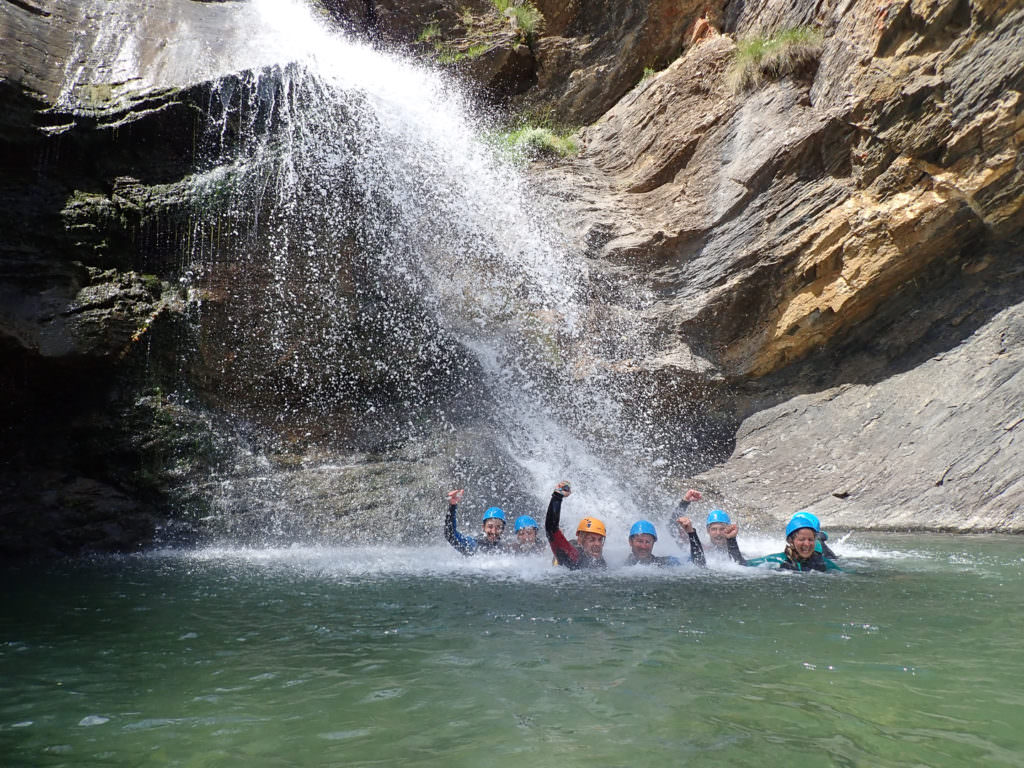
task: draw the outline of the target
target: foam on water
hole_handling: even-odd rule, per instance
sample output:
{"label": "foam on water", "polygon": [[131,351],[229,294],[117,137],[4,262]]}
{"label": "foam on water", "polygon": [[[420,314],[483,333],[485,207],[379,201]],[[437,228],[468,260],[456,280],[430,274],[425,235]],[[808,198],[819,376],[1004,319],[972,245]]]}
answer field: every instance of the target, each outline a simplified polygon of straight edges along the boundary
{"label": "foam on water", "polygon": [[[552,565],[551,552],[522,556],[507,555],[464,557],[449,546],[440,544],[422,547],[390,545],[344,547],[310,546],[262,547],[214,546],[185,551],[174,549],[157,550],[142,556],[156,560],[181,561],[284,570],[305,578],[312,577],[328,582],[338,580],[386,580],[416,577],[471,579],[482,577],[503,581],[542,581],[581,577]],[[604,550],[609,569],[599,574],[587,573],[583,577],[626,579],[757,579],[773,573],[773,569],[743,567],[706,549],[708,568],[702,569],[686,562],[678,568],[627,567],[623,564],[629,553],[626,543],[611,539]],[[855,574],[859,568],[870,570],[888,561],[899,562],[915,561],[922,567],[944,567],[927,554],[869,544],[856,545],[848,543],[839,551],[842,566]],[[741,537],[741,550],[749,558],[780,551],[783,544],[766,536]],[[685,561],[689,553],[680,551],[673,542],[659,540],[655,548],[656,555],[677,555]]]}

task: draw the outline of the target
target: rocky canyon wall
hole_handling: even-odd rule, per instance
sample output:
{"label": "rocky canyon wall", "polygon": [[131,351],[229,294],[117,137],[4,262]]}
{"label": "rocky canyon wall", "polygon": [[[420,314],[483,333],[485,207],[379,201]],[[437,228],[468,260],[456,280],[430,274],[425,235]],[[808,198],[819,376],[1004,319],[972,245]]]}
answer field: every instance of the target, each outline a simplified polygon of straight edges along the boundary
{"label": "rocky canyon wall", "polygon": [[[657,357],[635,364],[676,376],[718,377],[740,423],[733,458],[698,477],[722,495],[722,504],[778,519],[801,507],[848,527],[1020,530],[1021,459],[1021,229],[1024,218],[1021,93],[1024,80],[1024,11],[1016,4],[953,2],[729,3],[716,14],[722,27],[686,49],[680,59],[635,89],[583,134],[586,147],[575,168],[555,173],[587,178],[578,188],[589,191],[600,178],[600,196],[579,195],[591,218],[584,236],[600,242],[599,259],[645,277],[657,297],[648,316],[659,342]],[[737,93],[724,77],[736,54],[736,40],[809,23],[823,31],[823,43],[815,66]]]}

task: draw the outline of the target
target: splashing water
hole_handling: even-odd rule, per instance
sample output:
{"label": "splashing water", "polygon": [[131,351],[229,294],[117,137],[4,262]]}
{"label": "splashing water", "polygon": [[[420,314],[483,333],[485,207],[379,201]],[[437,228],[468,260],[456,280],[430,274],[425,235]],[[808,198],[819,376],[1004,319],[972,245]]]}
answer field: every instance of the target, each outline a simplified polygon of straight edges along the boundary
{"label": "splashing water", "polygon": [[[590,445],[594,426],[615,435],[615,450],[628,452],[628,441],[616,424],[620,404],[599,387],[570,380],[575,362],[567,348],[586,332],[588,273],[583,261],[569,252],[549,212],[538,203],[517,168],[502,160],[480,136],[484,123],[449,79],[329,31],[299,3],[254,2],[251,74],[222,84],[218,93],[221,113],[214,125],[217,173],[234,173],[227,214],[241,252],[269,255],[268,280],[256,305],[267,310],[265,336],[258,344],[232,343],[270,349],[298,387],[284,396],[283,411],[331,411],[342,392],[359,408],[388,414],[376,426],[386,431],[398,422],[404,437],[420,437],[439,423],[464,424],[442,384],[453,368],[469,366],[471,398],[486,401],[481,417],[485,456],[498,455],[525,490],[543,498],[555,480],[569,475],[584,489],[576,508],[613,517],[652,484],[636,468],[625,482]],[[366,379],[348,375],[376,356],[381,393],[359,391]],[[397,401],[409,406],[399,418],[388,404]],[[252,369],[268,368],[258,355],[246,364]],[[215,193],[217,179],[204,179],[207,194]],[[234,142],[224,139],[234,129],[240,134]],[[339,255],[350,262],[339,272]]]}
{"label": "splashing water", "polygon": [[[417,455],[446,455],[447,467],[434,475],[436,499],[450,483],[475,487],[480,504],[512,496],[522,511],[537,515],[555,481],[569,478],[577,489],[565,515],[596,514],[624,524],[668,502],[644,470],[642,438],[622,422],[623,402],[636,396],[605,385],[593,362],[602,356],[591,339],[594,285],[583,257],[571,252],[553,217],[516,167],[485,141],[488,116],[475,111],[451,78],[340,35],[300,0],[255,0],[226,12],[225,33],[204,45],[196,41],[154,62],[143,62],[128,36],[103,38],[94,55],[116,61],[116,70],[169,68],[180,82],[202,82],[216,72],[238,72],[215,80],[202,139],[203,168],[190,180],[196,211],[186,267],[202,300],[198,344],[215,399],[244,418],[285,434],[294,444],[354,445],[378,454],[415,444]],[[286,480],[268,463],[257,458],[248,483],[229,475],[218,490],[221,507],[260,506],[279,517],[310,491]],[[383,488],[411,482],[400,474],[383,480]],[[334,454],[318,465],[328,470],[339,463]],[[158,80],[152,73],[135,75],[142,83]],[[300,460],[307,467],[317,462],[308,452]]]}

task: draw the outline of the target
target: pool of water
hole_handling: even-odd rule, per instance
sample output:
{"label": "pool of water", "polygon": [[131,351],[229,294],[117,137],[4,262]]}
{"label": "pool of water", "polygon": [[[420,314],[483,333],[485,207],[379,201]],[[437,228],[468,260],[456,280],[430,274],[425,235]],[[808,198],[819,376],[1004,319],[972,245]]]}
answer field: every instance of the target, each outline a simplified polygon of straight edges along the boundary
{"label": "pool of water", "polygon": [[[1019,538],[856,534],[842,544],[846,573],[801,576],[716,564],[709,570],[614,568],[601,575],[552,569],[547,559],[463,559],[449,549],[208,549],[5,569],[0,656],[0,763],[4,766],[527,766],[907,766],[1024,765],[1024,556]],[[772,543],[741,540],[748,556],[767,552]]]}

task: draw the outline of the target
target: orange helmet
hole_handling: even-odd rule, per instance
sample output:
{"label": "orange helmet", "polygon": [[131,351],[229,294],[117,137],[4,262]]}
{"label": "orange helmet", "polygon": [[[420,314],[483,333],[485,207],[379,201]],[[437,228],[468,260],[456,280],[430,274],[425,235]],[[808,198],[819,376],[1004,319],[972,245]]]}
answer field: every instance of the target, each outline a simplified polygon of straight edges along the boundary
{"label": "orange helmet", "polygon": [[602,536],[606,536],[606,527],[602,521],[593,517],[585,517],[580,521],[576,531],[577,535],[582,532],[596,533]]}

